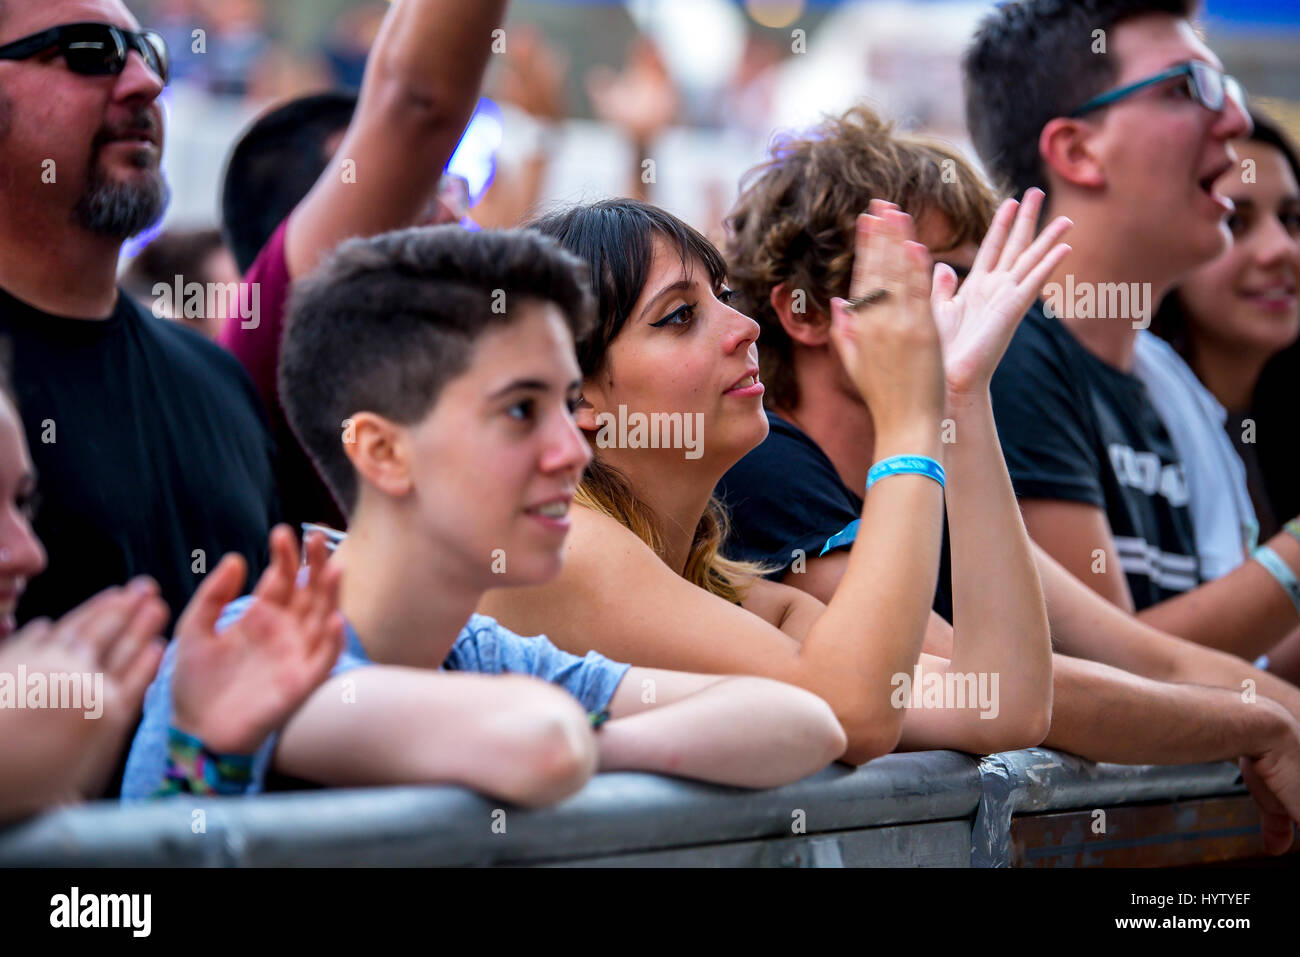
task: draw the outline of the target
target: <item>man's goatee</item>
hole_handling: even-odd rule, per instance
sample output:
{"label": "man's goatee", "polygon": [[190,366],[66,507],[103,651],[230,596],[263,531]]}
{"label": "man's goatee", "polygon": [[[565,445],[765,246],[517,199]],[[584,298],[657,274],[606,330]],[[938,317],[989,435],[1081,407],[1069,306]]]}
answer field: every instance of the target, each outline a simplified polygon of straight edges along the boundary
{"label": "man's goatee", "polygon": [[112,182],[101,176],[96,168],[85,191],[74,208],[72,216],[75,224],[97,235],[125,240],[142,232],[160,219],[165,211],[170,197],[170,190],[161,172],[155,171],[144,183],[128,184]]}

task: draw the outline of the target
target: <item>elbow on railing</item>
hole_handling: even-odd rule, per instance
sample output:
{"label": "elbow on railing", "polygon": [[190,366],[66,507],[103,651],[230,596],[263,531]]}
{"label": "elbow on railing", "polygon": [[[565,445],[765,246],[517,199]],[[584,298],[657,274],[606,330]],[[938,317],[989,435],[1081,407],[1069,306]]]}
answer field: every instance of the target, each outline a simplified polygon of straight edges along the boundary
{"label": "elbow on railing", "polygon": [[1027,722],[1026,736],[1027,742],[1019,747],[1024,748],[1037,747],[1043,744],[1049,734],[1052,721],[1052,703],[1049,683],[1049,695],[1033,711]]}
{"label": "elbow on railing", "polygon": [[499,679],[503,687],[509,685],[509,703],[494,717],[493,724],[496,730],[480,751],[489,757],[475,776],[480,779],[461,782],[481,792],[522,807],[540,807],[555,803],[579,791],[596,771],[598,760],[597,746],[587,717],[572,698],[550,686],[531,678],[505,676]]}
{"label": "elbow on railing", "polygon": [[799,739],[798,752],[808,758],[808,764],[798,776],[802,777],[820,770],[844,755],[848,744],[848,735],[829,704],[814,694],[801,691],[801,697],[798,717]]}
{"label": "elbow on railing", "polygon": [[539,722],[533,732],[519,742],[516,765],[495,790],[498,797],[523,807],[539,807],[553,804],[581,790],[595,771],[597,761],[596,748],[589,729],[584,723],[575,725],[567,719],[548,718]]}
{"label": "elbow on railing", "polygon": [[985,755],[1037,747],[1047,738],[1051,722],[1051,700],[1028,703],[1022,707],[1005,708],[995,719],[976,718],[970,728],[969,740],[959,745],[954,742],[954,747],[975,754]]}
{"label": "elbow on railing", "polygon": [[848,737],[845,731],[828,706],[826,706],[826,714],[829,720],[819,740],[824,744],[819,767],[823,767],[839,759],[846,753],[848,746]]}
{"label": "elbow on railing", "polygon": [[781,747],[787,754],[797,756],[796,767],[790,764],[791,772],[797,778],[816,772],[842,756],[848,744],[846,732],[833,708],[823,697],[808,689],[774,679],[754,676],[731,676],[724,682],[750,703],[746,707],[761,708],[779,726]]}
{"label": "elbow on railing", "polygon": [[870,707],[865,705],[848,712],[839,712],[838,716],[849,740],[840,761],[857,766],[894,751],[901,738],[905,710],[892,708],[887,703],[882,707]]}

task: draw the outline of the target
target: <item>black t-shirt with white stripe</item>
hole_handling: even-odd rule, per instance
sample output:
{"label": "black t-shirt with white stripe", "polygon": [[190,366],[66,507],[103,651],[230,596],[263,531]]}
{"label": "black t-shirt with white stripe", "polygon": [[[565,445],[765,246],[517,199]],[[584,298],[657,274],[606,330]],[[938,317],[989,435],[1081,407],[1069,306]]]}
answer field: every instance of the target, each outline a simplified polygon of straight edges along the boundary
{"label": "black t-shirt with white stripe", "polygon": [[1037,302],[1020,326],[993,379],[991,393],[1003,453],[1018,497],[1083,502],[1105,510],[1136,608],[1141,610],[1201,584],[1183,465],[1140,380],[1088,352],[1059,320],[1045,316]]}

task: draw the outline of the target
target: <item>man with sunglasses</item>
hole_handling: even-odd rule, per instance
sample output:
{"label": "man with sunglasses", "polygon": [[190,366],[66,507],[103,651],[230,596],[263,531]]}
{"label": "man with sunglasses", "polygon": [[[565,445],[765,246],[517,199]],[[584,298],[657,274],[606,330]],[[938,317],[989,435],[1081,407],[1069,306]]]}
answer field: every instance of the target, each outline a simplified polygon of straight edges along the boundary
{"label": "man with sunglasses", "polygon": [[158,99],[168,80],[168,53],[159,35],[142,30],[120,0],[0,0],[0,337],[12,345],[15,387],[43,498],[33,526],[49,552],[48,571],[28,587],[16,610],[19,625],[36,617],[57,618],[101,590],[141,574],[155,578],[174,620],[210,568],[228,551],[242,554],[256,576],[265,568],[268,531],[280,515],[274,479],[274,450],[256,392],[237,360],[184,326],[155,318],[117,289],[116,270],[122,244],[161,218],[169,193],[160,169],[164,120]]}
{"label": "man with sunglasses", "polygon": [[[122,243],[161,217],[168,195],[160,170],[162,114],[157,100],[169,77],[165,43],[140,27],[120,0],[0,0],[0,336],[13,340],[17,391],[44,501],[34,525],[49,554],[48,572],[28,588],[18,609],[19,624],[37,616],[56,617],[103,588],[142,573],[155,577],[174,616],[180,612],[210,566],[231,550],[247,557],[251,580],[265,567],[267,532],[280,516],[273,444],[256,388],[235,356],[179,325],[155,319],[118,291],[114,275]],[[420,214],[472,111],[506,0],[478,3],[470,13],[457,0],[396,0],[372,53],[358,118],[338,149],[350,170],[333,169],[304,202],[280,248],[289,266],[277,290],[265,290],[281,311],[289,274],[303,275],[342,238],[392,229]],[[240,325],[246,336],[270,322],[262,315]]]}
{"label": "man with sunglasses", "polygon": [[1250,562],[1208,584],[1199,567],[1184,468],[1141,380],[1134,373],[1136,341],[1162,297],[1181,276],[1221,253],[1230,240],[1225,220],[1232,203],[1212,190],[1214,181],[1237,163],[1228,141],[1245,135],[1250,125],[1242,91],[1189,23],[1195,4],[1187,0],[1025,0],[1001,6],[984,20],[964,60],[967,117],[973,141],[988,169],[1009,193],[1041,185],[1048,193],[1048,213],[1072,218],[1071,255],[1044,287],[1045,298],[1027,314],[994,378],[992,393],[1000,438],[1028,531],[1036,542],[1094,591],[1158,629],[1253,660],[1289,634],[1300,620],[1300,541],[1283,533],[1268,543],[1277,562]]}

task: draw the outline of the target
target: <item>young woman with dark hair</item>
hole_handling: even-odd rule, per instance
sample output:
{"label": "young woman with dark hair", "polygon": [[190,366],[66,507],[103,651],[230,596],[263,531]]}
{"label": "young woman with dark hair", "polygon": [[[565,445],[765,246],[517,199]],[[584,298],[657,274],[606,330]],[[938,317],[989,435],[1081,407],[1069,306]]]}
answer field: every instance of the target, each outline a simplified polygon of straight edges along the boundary
{"label": "young woman with dark hair", "polygon": [[[1013,201],[1002,207],[960,295],[954,271],[940,266],[931,281],[929,256],[913,236],[911,218],[888,203],[876,203],[858,222],[851,300],[834,300],[831,330],[853,382],[875,415],[877,463],[843,584],[826,603],[718,556],[724,524],[711,492],[723,473],[767,436],[754,321],[731,308],[722,257],[704,237],[661,210],[632,200],[611,200],[547,216],[533,225],[588,262],[598,299],[598,328],[577,346],[584,383],[576,419],[596,451],[574,513],[564,569],[553,584],[489,592],[482,610],[525,632],[543,631],[568,651],[593,649],[649,666],[774,677],[815,691],[831,704],[849,736],[848,760],[858,764],[897,748],[954,748],[982,753],[1039,744],[1051,718],[1050,644],[1042,596],[994,433],[987,389],[993,367],[1045,275],[1068,251],[1055,242],[1069,224],[1057,221],[1033,240],[1042,194],[1034,192],[1017,215]],[[945,493],[952,522],[963,531],[955,586],[963,615],[950,659],[921,654],[937,574]],[[945,414],[958,403],[975,409],[956,442],[944,445]]]}

